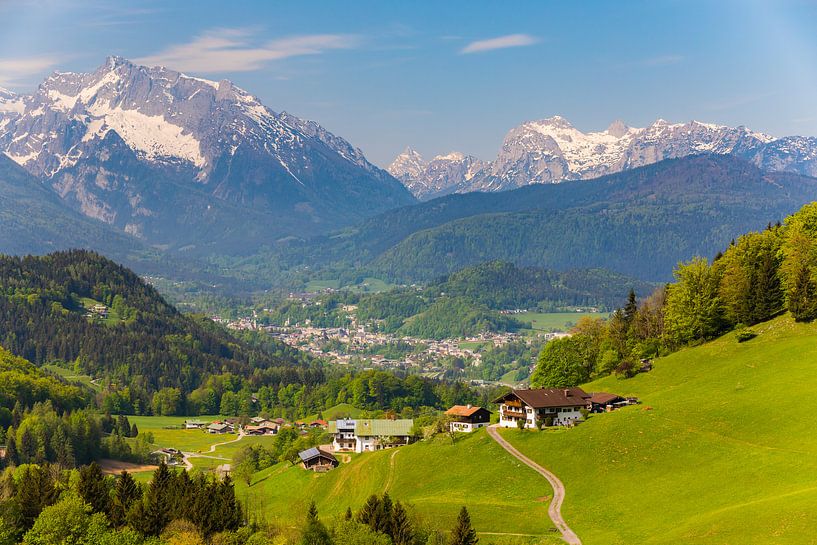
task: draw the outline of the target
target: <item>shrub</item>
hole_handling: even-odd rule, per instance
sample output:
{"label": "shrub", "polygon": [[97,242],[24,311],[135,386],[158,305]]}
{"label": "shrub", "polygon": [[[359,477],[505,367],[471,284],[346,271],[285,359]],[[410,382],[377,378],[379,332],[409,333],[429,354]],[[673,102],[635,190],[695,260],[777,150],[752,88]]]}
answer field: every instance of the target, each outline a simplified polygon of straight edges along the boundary
{"label": "shrub", "polygon": [[748,328],[740,329],[736,334],[736,338],[739,344],[750,340],[756,337],[757,333],[753,330]]}

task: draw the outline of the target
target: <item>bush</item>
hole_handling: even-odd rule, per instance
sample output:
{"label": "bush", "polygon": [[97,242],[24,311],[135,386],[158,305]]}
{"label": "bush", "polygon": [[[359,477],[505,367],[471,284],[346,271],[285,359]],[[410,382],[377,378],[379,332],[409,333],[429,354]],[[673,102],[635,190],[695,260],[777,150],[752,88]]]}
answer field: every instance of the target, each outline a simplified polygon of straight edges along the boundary
{"label": "bush", "polygon": [[757,333],[753,330],[748,328],[745,328],[737,331],[736,336],[738,343],[742,343],[750,340],[756,337]]}

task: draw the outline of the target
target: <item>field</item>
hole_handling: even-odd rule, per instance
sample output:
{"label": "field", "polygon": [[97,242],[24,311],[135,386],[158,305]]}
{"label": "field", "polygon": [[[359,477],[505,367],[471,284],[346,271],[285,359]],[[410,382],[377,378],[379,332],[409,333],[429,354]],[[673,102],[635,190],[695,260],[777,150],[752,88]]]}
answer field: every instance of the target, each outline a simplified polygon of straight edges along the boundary
{"label": "field", "polygon": [[339,279],[314,280],[310,281],[306,284],[305,291],[312,292],[321,291],[328,288],[335,289],[343,288],[354,292],[367,293],[374,293],[386,291],[395,287],[395,285],[386,282],[380,279],[372,277],[366,277],[360,283],[352,285],[345,285],[341,286]]}
{"label": "field", "polygon": [[59,376],[67,381],[81,384],[95,391],[100,391],[100,386],[92,382],[92,377],[84,374],[76,374],[75,371],[53,364],[42,365],[42,368]]}
{"label": "field", "polygon": [[534,331],[565,331],[571,328],[581,317],[605,318],[610,315],[606,313],[578,312],[547,313],[526,312],[512,315],[512,317],[522,322],[530,322]]}
{"label": "field", "polygon": [[567,495],[563,510],[566,519],[587,545],[642,544],[735,544],[752,543],[799,544],[817,543],[817,440],[809,400],[817,391],[817,325],[795,324],[790,318],[784,317],[753,327],[761,335],[750,341],[739,345],[732,334],[700,347],[687,349],[657,361],[653,371],[625,381],[609,377],[586,386],[586,391],[606,391],[639,396],[644,404],[612,413],[592,416],[589,421],[572,430],[536,433],[507,430],[504,435],[526,454],[555,472],[566,485]]}
{"label": "field", "polygon": [[268,520],[292,521],[301,519],[310,500],[315,499],[322,518],[330,519],[342,515],[347,507],[360,508],[370,494],[387,492],[395,499],[413,504],[420,515],[432,524],[446,530],[452,526],[462,505],[468,506],[475,528],[483,534],[480,543],[555,544],[560,542],[551,531],[552,526],[547,516],[547,501],[551,491],[546,481],[508,455],[482,431],[461,436],[454,445],[447,436],[395,449],[360,455],[339,455],[351,460],[327,474],[315,474],[284,462],[256,474],[251,487],[237,482],[237,496],[249,505],[251,513],[264,516]]}
{"label": "field", "polygon": [[201,430],[165,429],[169,426],[183,426],[184,421],[188,419],[196,419],[208,422],[220,418],[216,416],[186,417],[182,416],[129,416],[128,419],[131,425],[136,424],[140,433],[150,431],[154,437],[154,444],[158,448],[164,447],[175,448],[185,452],[203,452],[209,450],[210,445],[235,439],[236,434],[227,434],[221,435],[209,434]]}

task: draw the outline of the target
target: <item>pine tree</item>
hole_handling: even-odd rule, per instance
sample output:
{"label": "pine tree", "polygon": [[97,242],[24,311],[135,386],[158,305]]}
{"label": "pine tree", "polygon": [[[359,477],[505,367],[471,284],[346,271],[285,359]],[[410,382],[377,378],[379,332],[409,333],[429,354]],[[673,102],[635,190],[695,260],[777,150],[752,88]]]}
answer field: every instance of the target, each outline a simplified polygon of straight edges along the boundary
{"label": "pine tree", "polygon": [[358,512],[357,519],[360,523],[366,524],[373,528],[375,527],[376,521],[377,513],[380,508],[380,500],[377,495],[372,494],[367,500],[362,509]]}
{"label": "pine tree", "polygon": [[137,426],[135,423],[130,426],[130,437],[137,437],[139,433],[139,431]]}
{"label": "pine tree", "polygon": [[328,531],[318,518],[318,514],[316,506],[313,500],[311,503],[308,511],[306,523],[302,532],[300,545],[332,545],[332,541]]}
{"label": "pine tree", "polygon": [[631,288],[628,295],[628,300],[623,310],[623,317],[625,322],[628,326],[633,323],[638,309],[638,305],[636,295],[633,288]]}
{"label": "pine tree", "polygon": [[347,507],[347,509],[344,516],[344,520],[347,522],[352,521],[353,517],[351,507]]}
{"label": "pine tree", "polygon": [[78,491],[83,500],[91,506],[94,512],[110,514],[110,492],[108,483],[100,467],[95,461],[90,464],[79,469]]}
{"label": "pine tree", "polygon": [[122,470],[119,478],[116,483],[114,491],[114,497],[111,504],[111,521],[116,527],[120,527],[125,524],[128,511],[134,503],[141,498],[142,492],[138,485],[127,471]]}
{"label": "pine tree", "polygon": [[391,499],[387,493],[384,493],[379,503],[378,509],[375,512],[375,520],[373,525],[370,525],[374,530],[391,536],[392,524],[392,510],[393,508]]}
{"label": "pine tree", "polygon": [[54,434],[51,438],[52,451],[54,452],[54,462],[61,467],[67,469],[75,467],[76,461],[74,456],[73,447],[69,438],[62,426],[58,426]]}
{"label": "pine tree", "polygon": [[390,534],[394,545],[409,545],[413,542],[414,534],[412,526],[405,509],[398,500],[395,504],[392,510],[391,523],[391,530]]}
{"label": "pine tree", "polygon": [[19,465],[19,456],[16,444],[16,432],[14,428],[10,427],[7,433],[7,445],[6,449],[5,460],[7,465]]}
{"label": "pine tree", "polygon": [[463,506],[459,514],[457,524],[451,534],[450,545],[475,545],[479,542],[475,531],[471,525],[470,517],[465,506]]}
{"label": "pine tree", "polygon": [[54,485],[54,481],[51,474],[50,467],[46,465],[42,466],[29,465],[23,468],[20,474],[17,489],[17,500],[20,506],[22,527],[26,529],[31,527],[43,508],[53,504],[58,499],[58,491]]}
{"label": "pine tree", "polygon": [[33,461],[37,454],[37,445],[34,437],[29,428],[25,428],[20,436],[19,454],[20,462],[23,463],[29,463]]}

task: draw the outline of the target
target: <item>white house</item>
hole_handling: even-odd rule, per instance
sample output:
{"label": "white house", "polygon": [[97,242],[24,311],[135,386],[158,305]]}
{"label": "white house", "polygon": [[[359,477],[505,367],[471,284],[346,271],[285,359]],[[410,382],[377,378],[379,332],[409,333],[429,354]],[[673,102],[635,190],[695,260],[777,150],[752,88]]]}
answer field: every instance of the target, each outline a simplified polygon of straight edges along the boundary
{"label": "white house", "polygon": [[447,410],[445,414],[451,418],[450,425],[451,432],[460,432],[469,433],[475,430],[489,425],[491,412],[481,407],[469,405],[456,405]]}
{"label": "white house", "polygon": [[582,409],[586,409],[590,396],[580,388],[545,388],[541,389],[528,389],[514,390],[493,401],[499,405],[499,425],[503,427],[518,427],[518,421],[523,420],[526,428],[537,428],[541,425],[558,426],[567,426],[572,425],[583,418]]}
{"label": "white house", "polygon": [[388,420],[384,419],[377,420],[369,419],[343,419],[329,422],[327,432],[333,434],[333,441],[332,445],[335,452],[355,452],[359,453],[384,449],[409,444],[413,438],[412,434],[413,420],[409,419]]}

